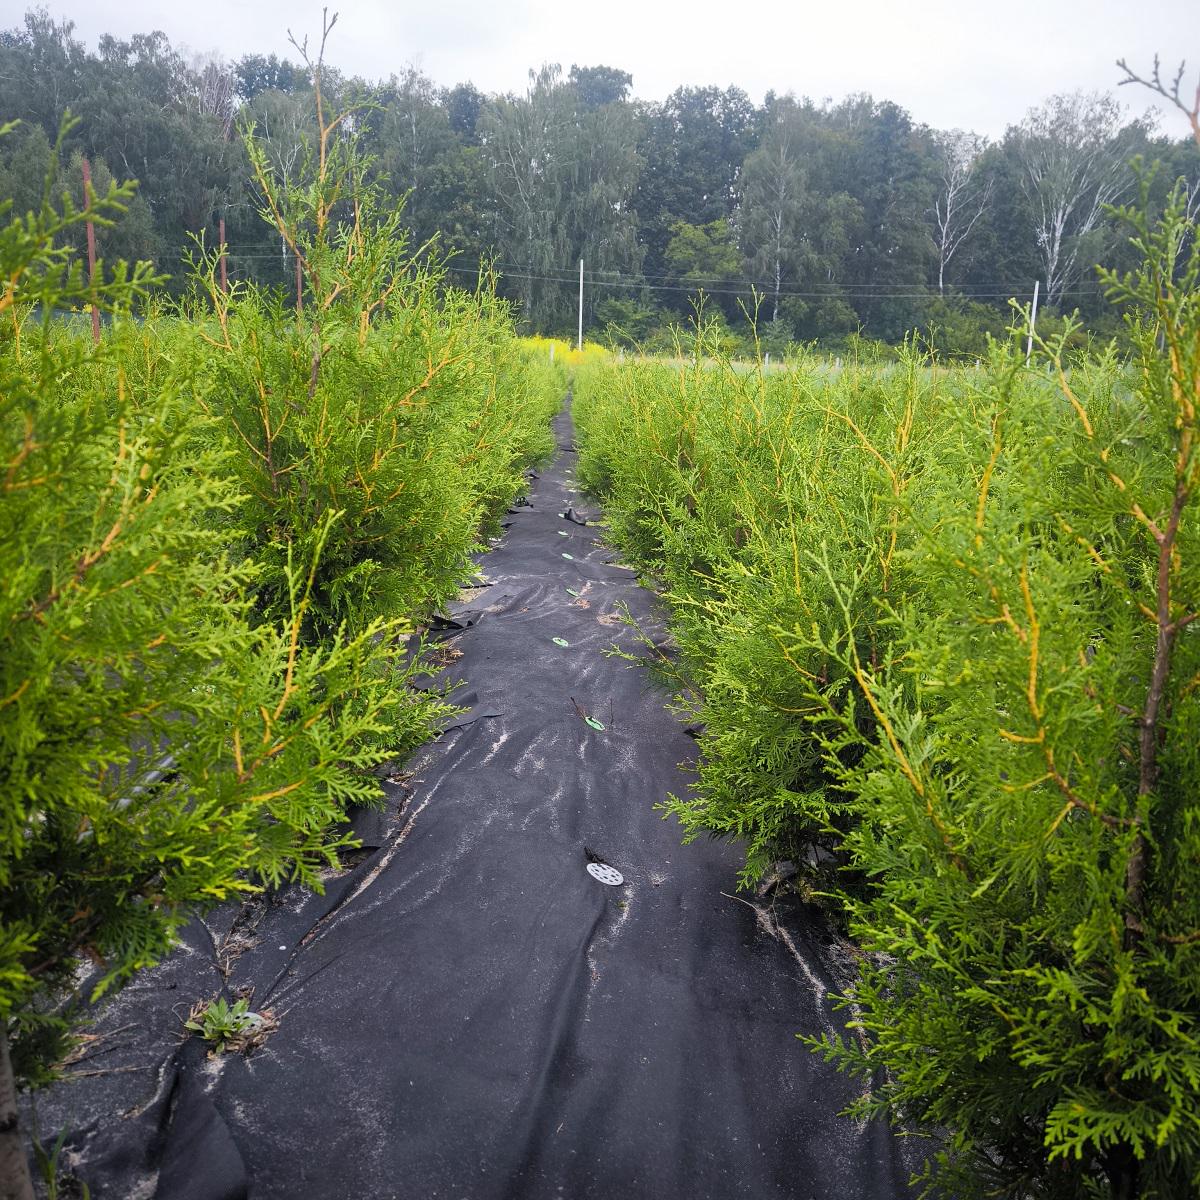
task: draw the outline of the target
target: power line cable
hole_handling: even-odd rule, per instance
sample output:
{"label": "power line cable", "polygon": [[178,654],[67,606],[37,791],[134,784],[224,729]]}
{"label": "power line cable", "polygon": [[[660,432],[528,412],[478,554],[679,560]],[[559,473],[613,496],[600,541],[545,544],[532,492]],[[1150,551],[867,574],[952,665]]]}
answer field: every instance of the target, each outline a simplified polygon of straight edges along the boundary
{"label": "power line cable", "polygon": [[[634,274],[600,269],[592,272],[585,271],[585,280],[600,285],[612,281],[601,279],[604,275],[620,277],[616,282],[626,283],[630,286],[655,286],[644,281],[656,279],[678,279],[679,275],[667,274],[648,274],[641,272]],[[827,286],[832,289],[843,290],[848,287],[864,290],[877,289],[895,289],[902,286],[922,288],[932,285],[919,284],[907,285],[861,281],[850,284],[841,284],[834,282],[826,284],[809,284],[808,287]],[[701,287],[707,284],[742,285],[748,288],[762,285],[749,279],[733,277],[693,276],[688,282]],[[578,267],[566,268],[542,268],[546,274],[536,276],[528,275],[523,277],[536,278],[550,281],[560,278],[566,283],[578,284]],[[508,263],[497,260],[493,264],[507,275],[511,271],[527,271],[526,264]],[[1003,288],[1006,281],[1000,280],[974,282],[963,286],[975,288]],[[795,287],[800,281],[784,280],[784,286]]]}
{"label": "power line cable", "polygon": [[[927,285],[910,285],[910,290],[886,292],[858,292],[855,284],[830,284],[831,291],[780,290],[779,296],[820,299],[847,298],[864,300],[879,299],[931,299],[946,298],[939,293],[929,291]],[[642,289],[657,292],[680,292],[692,294],[702,291],[707,295],[725,295],[744,296],[758,286],[749,282],[742,288],[711,288],[696,286],[641,284],[633,280],[625,281],[585,280],[590,286],[626,289]],[[577,286],[578,276],[573,279],[565,279],[552,276],[501,271],[501,278]],[[961,299],[992,299],[1014,297],[1032,297],[1032,291],[1022,292],[1006,289],[988,292],[954,293]],[[1064,289],[1058,295],[1097,295],[1099,290],[1098,284],[1095,288]],[[447,270],[474,275],[478,273],[473,269],[450,266]],[[765,299],[771,298],[775,292],[766,293],[758,289]]]}
{"label": "power line cable", "polygon": [[[943,294],[929,290],[932,284],[874,284],[829,282],[822,290],[780,289],[779,298],[872,300],[881,299],[933,300],[946,298]],[[705,295],[745,296],[755,290],[765,299],[773,298],[775,290],[767,291],[757,282],[746,280],[717,280],[722,283],[741,284],[734,287],[707,287],[702,281],[682,285],[652,284],[637,276],[625,276],[615,280],[589,277],[585,271],[585,286],[614,289],[693,294],[703,291]],[[956,289],[950,297],[969,300],[1020,299],[1032,297],[1032,291],[1016,291],[1005,288],[997,280],[989,291]],[[578,287],[578,273],[568,276],[521,272],[502,269],[498,273],[502,279],[547,283]],[[243,253],[227,248],[228,259],[240,261],[282,261],[279,253]],[[1098,296],[1102,290],[1098,284],[1061,290],[1059,296]],[[480,269],[444,264],[448,271],[477,277]],[[886,287],[907,289],[886,291],[865,290]],[[976,289],[990,285],[966,285]]]}

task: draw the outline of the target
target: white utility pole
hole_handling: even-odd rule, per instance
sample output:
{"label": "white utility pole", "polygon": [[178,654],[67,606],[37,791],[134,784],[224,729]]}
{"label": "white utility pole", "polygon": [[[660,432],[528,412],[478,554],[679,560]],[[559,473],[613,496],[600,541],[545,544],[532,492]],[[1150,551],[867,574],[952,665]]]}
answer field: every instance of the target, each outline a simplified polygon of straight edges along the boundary
{"label": "white utility pole", "polygon": [[1032,346],[1036,322],[1040,284],[1040,280],[1035,281],[1035,285],[1027,339],[1026,360],[1027,367],[1031,361]]}
{"label": "white utility pole", "polygon": [[577,346],[578,350],[582,351],[583,313],[584,260],[581,257],[579,265],[579,296],[578,319],[578,341]]}

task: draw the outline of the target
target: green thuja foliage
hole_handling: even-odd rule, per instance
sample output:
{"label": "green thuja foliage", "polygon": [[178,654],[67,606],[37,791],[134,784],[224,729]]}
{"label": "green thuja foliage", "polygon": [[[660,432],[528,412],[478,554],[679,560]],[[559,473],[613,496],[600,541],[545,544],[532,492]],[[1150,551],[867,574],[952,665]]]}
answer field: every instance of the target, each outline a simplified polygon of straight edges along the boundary
{"label": "green thuja foliage", "polygon": [[[844,693],[853,677],[823,640],[846,634],[865,663],[880,660],[891,634],[876,618],[885,599],[909,587],[903,551],[915,534],[902,514],[916,493],[943,485],[962,469],[946,453],[946,434],[974,401],[969,378],[935,372],[913,347],[895,368],[835,370],[805,359],[784,375],[748,374],[709,354],[703,327],[692,366],[676,370],[656,364],[602,365],[579,372],[577,412],[584,438],[580,477],[603,498],[615,538],[624,550],[663,584],[681,654],[680,668],[692,685],[685,699],[705,726],[696,790],[665,803],[691,837],[707,833],[744,839],[750,881],[781,857],[811,864],[815,884],[829,886],[852,815],[830,772],[811,723],[821,712],[807,693],[814,682],[833,693]],[[852,581],[850,629],[823,576],[826,570]],[[812,634],[806,647],[778,633],[796,626]]]}
{"label": "green thuja foliage", "polygon": [[[77,1013],[63,1006],[84,957],[96,964],[94,998],[162,956],[195,909],[291,878],[316,886],[347,837],[328,832],[352,803],[377,803],[380,787],[366,769],[381,760],[380,742],[393,742],[407,673],[395,623],[376,619],[308,648],[301,638],[328,520],[315,529],[311,558],[291,557],[282,568],[286,589],[278,621],[250,621],[255,567],[227,555],[225,528],[241,502],[185,361],[148,368],[129,352],[139,335],[127,309],[153,282],[147,267],[117,267],[92,286],[58,239],[85,219],[66,202],[56,208],[49,187],[40,208],[0,229],[0,601],[0,1016],[8,1029],[16,1078],[40,1083],[59,1056]],[[95,302],[112,313],[113,329],[99,348],[55,315],[64,306]],[[93,201],[90,219],[112,220],[133,192],[126,184]],[[426,732],[443,709],[414,697],[406,735]]]}
{"label": "green thuja foliage", "polygon": [[[992,412],[992,450],[975,464],[976,504],[923,513],[920,601],[892,605],[893,655],[873,669],[848,661],[860,685],[850,704],[827,707],[842,727],[826,745],[864,819],[847,840],[854,863],[879,881],[872,895],[851,902],[854,931],[873,955],[852,995],[856,1025],[867,1035],[830,1048],[840,1063],[879,1080],[858,1107],[950,1134],[930,1162],[929,1177],[954,1195],[1179,1197],[1200,1192],[1200,715],[1195,690],[1200,674],[1200,528],[1195,513],[1200,385],[1200,250],[1178,197],[1155,227],[1133,210],[1121,213],[1144,260],[1128,277],[1104,276],[1111,295],[1125,302],[1138,360],[1129,391],[1104,363],[1065,372],[1058,341],[1045,347],[1058,376],[1061,401],[1053,411],[1024,412],[999,393]],[[850,715],[865,705],[876,717],[877,736],[863,737]]]}
{"label": "green thuja foliage", "polygon": [[[114,184],[82,214],[48,182],[38,209],[0,226],[0,1013],[0,1097],[8,1114],[16,1086],[50,1079],[87,1005],[169,952],[180,927],[201,908],[290,880],[320,889],[322,871],[338,864],[348,806],[383,800],[373,767],[427,739],[449,708],[441,697],[412,686],[423,665],[406,635],[473,572],[472,554],[525,483],[525,470],[554,449],[549,427],[565,379],[514,337],[512,318],[485,272],[473,292],[452,288],[432,248],[409,248],[397,212],[383,213],[353,144],[321,110],[318,62],[315,157],[297,183],[277,180],[250,139],[266,215],[302,265],[303,308],[246,286],[220,287],[217,255],[199,250],[191,294],[181,311],[166,311],[148,266],[102,265],[90,283],[70,247],[85,220],[107,225],[124,211],[135,189]],[[9,1120],[0,1131],[0,1174],[28,1195],[24,1151]],[[99,347],[65,310],[95,305],[111,315]],[[86,993],[76,984],[87,961],[93,965]]]}
{"label": "green thuja foliage", "polygon": [[318,640],[345,626],[357,629],[374,615],[408,620],[426,614],[454,595],[473,569],[469,556],[523,484],[523,470],[553,450],[548,423],[561,398],[561,377],[528,361],[515,340],[511,315],[485,273],[474,292],[453,288],[434,246],[410,246],[401,209],[366,179],[369,164],[346,131],[347,113],[332,117],[324,109],[320,58],[312,65],[315,105],[309,155],[293,179],[280,176],[250,129],[245,143],[261,195],[262,212],[297,262],[303,289],[294,309],[277,295],[236,283],[226,292],[218,284],[217,253],[200,254],[192,304],[193,328],[172,331],[175,352],[189,355],[197,376],[208,381],[201,400],[229,449],[243,499],[235,512],[236,548],[260,565],[255,585],[259,613],[273,620],[288,612],[288,561],[317,561],[303,635]]}
{"label": "green thuja foliage", "polygon": [[930,1138],[926,1191],[947,1196],[1176,1198],[1200,1193],[1200,528],[1196,518],[1200,388],[1200,248],[1180,196],[1158,222],[1121,211],[1143,265],[1103,281],[1124,310],[1136,360],[1125,365],[1111,351],[1067,361],[1071,329],[1043,344],[1031,372],[1017,345],[995,345],[983,370],[943,372],[912,357],[885,371],[833,373],[812,363],[766,381],[720,368],[597,370],[581,382],[586,477],[610,502],[615,536],[664,583],[692,701],[705,721],[699,790],[669,804],[688,830],[746,837],[751,876],[779,853],[845,864],[836,901],[865,953],[844,1007],[851,1033],[815,1047],[870,1082],[854,1114],[881,1115]]}

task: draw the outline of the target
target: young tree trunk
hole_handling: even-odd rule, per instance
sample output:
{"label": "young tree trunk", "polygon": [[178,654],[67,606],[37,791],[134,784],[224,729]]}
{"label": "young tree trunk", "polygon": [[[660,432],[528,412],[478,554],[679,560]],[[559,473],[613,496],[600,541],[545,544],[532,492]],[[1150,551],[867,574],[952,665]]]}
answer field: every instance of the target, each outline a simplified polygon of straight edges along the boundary
{"label": "young tree trunk", "polygon": [[[1173,648],[1180,625],[1171,618],[1171,579],[1172,561],[1183,511],[1190,498],[1190,492],[1183,474],[1187,464],[1181,454],[1178,480],[1171,512],[1165,531],[1155,533],[1159,546],[1156,614],[1158,629],[1152,673],[1140,725],[1140,773],[1138,795],[1143,798],[1154,791],[1158,777],[1159,716],[1167,688]],[[1126,868],[1126,924],[1124,943],[1126,949],[1135,948],[1142,934],[1141,912],[1148,865],[1148,846],[1143,834],[1139,830]]]}
{"label": "young tree trunk", "polygon": [[1124,1144],[1108,1152],[1105,1165],[1109,1178],[1111,1200],[1137,1200],[1140,1192],[1140,1164],[1131,1149]]}
{"label": "young tree trunk", "polygon": [[16,1089],[11,1063],[5,1022],[0,1022],[0,1200],[35,1200],[27,1157],[20,1133]]}

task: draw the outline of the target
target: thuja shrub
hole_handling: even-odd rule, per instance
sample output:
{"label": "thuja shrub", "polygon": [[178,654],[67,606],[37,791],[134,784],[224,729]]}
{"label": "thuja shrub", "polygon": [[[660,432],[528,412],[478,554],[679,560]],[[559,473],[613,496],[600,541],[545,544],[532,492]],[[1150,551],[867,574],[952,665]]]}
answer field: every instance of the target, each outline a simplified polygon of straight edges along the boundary
{"label": "thuja shrub", "polygon": [[473,570],[470,556],[524,483],[523,471],[554,449],[548,423],[562,397],[563,374],[517,344],[511,313],[485,272],[472,292],[449,286],[435,246],[411,246],[399,208],[366,180],[369,164],[344,129],[345,114],[330,116],[324,108],[320,58],[312,65],[314,106],[309,156],[293,179],[281,177],[250,129],[246,143],[261,197],[262,212],[294,256],[302,285],[293,310],[280,296],[247,285],[219,286],[216,253],[200,254],[188,320],[167,330],[174,355],[187,355],[198,378],[208,380],[202,401],[229,451],[244,499],[235,513],[233,546],[260,566],[254,585],[260,613],[274,620],[288,610],[288,561],[316,561],[304,636],[315,641],[378,616],[416,620],[452,597]]}
{"label": "thuja shrub", "polygon": [[470,556],[526,483],[523,472],[553,451],[549,423],[565,389],[562,375],[525,354],[516,343],[507,309],[488,291],[470,294],[447,288],[427,264],[412,264],[391,290],[397,311],[378,315],[361,340],[357,324],[331,332],[338,306],[325,323],[320,371],[312,388],[311,332],[273,298],[247,288],[218,298],[220,323],[177,323],[158,330],[177,354],[187,355],[205,385],[199,399],[215,421],[209,428],[228,450],[243,499],[230,523],[231,546],[260,565],[255,590],[260,612],[271,618],[287,610],[287,556],[311,557],[317,532],[328,526],[315,577],[305,636],[315,639],[378,615],[417,621],[450,599],[474,570]]}
{"label": "thuja shrub", "polygon": [[[149,367],[131,351],[143,335],[128,316],[130,305],[155,283],[145,264],[129,271],[122,263],[90,285],[60,239],[85,219],[66,199],[56,208],[49,183],[40,209],[0,227],[0,596],[0,1108],[0,1174],[22,1195],[29,1194],[12,1105],[15,1085],[44,1083],[60,1058],[81,1008],[167,953],[180,926],[202,907],[289,879],[315,886],[349,839],[335,830],[350,803],[377,803],[381,790],[370,770],[389,747],[426,736],[446,706],[406,686],[412,671],[395,620],[366,620],[308,646],[303,636],[316,570],[333,519],[318,522],[307,554],[292,553],[281,569],[286,591],[277,619],[264,620],[252,611],[256,566],[227,553],[228,528],[242,502],[219,439],[211,437],[188,362]],[[87,303],[107,309],[113,323],[101,347],[57,315],[65,307]],[[122,185],[94,199],[88,218],[108,222],[122,210],[133,189]],[[75,992],[81,965],[95,967],[87,995]]]}
{"label": "thuja shrub", "polygon": [[1200,532],[1195,519],[1197,400],[1200,395],[1200,256],[1180,199],[1153,226],[1133,210],[1122,214],[1145,261],[1130,277],[1104,279],[1126,311],[1137,360],[1128,368],[1111,353],[1067,363],[1068,333],[1044,345],[1031,373],[1015,345],[996,345],[983,371],[933,372],[912,361],[866,379],[799,368],[786,383],[717,370],[597,372],[580,381],[586,476],[611,505],[614,535],[665,585],[692,702],[705,721],[699,791],[669,804],[689,830],[747,837],[751,875],[776,854],[823,847],[845,869],[820,881],[867,952],[845,1010],[853,1033],[818,1048],[871,1081],[854,1114],[885,1116],[932,1139],[923,1178],[931,1193],[955,1196],[1178,1197],[1200,1191],[1200,751]]}
{"label": "thuja shrub", "polygon": [[[864,663],[878,662],[885,653],[893,630],[881,617],[887,598],[910,589],[905,551],[915,532],[906,514],[919,495],[954,493],[977,443],[987,444],[987,423],[975,394],[983,376],[936,371],[911,347],[896,367],[836,370],[803,359],[783,376],[741,372],[709,353],[702,330],[691,367],[616,363],[579,371],[576,410],[584,437],[580,477],[604,500],[614,539],[663,587],[679,649],[684,702],[704,725],[697,787],[665,803],[691,838],[703,834],[737,837],[746,843],[746,879],[753,880],[780,857],[806,864],[814,886],[832,885],[830,871],[846,858],[840,842],[854,815],[830,771],[812,723],[821,713],[808,694],[810,684],[841,696],[854,678],[824,641],[848,638]],[[848,618],[827,584],[827,573],[852,582]],[[797,626],[814,635],[804,647],[780,634]],[[1050,387],[1030,384],[1030,398]]]}
{"label": "thuja shrub", "polygon": [[337,347],[327,337],[317,387],[310,398],[310,336],[268,296],[246,292],[229,301],[218,348],[203,341],[211,331],[179,325],[163,332],[190,354],[205,387],[199,399],[212,415],[245,498],[232,520],[234,546],[262,567],[256,586],[260,611],[271,617],[287,609],[287,554],[310,556],[315,533],[329,517],[330,525],[315,579],[307,636],[321,637],[347,623],[354,627],[375,614],[417,620],[450,599],[474,569],[470,556],[526,483],[522,473],[551,452],[550,419],[562,397],[563,377],[529,361],[514,341],[508,314],[491,294],[469,295],[445,290],[423,267],[395,290],[413,306],[375,324],[364,340]]}
{"label": "thuja shrub", "polygon": [[[1061,386],[1058,409],[1031,414],[998,394],[992,403],[992,446],[973,466],[974,502],[925,512],[922,535],[910,552],[924,592],[918,605],[899,600],[888,611],[896,631],[889,658],[872,667],[840,655],[859,685],[844,704],[824,703],[840,733],[825,744],[863,819],[846,840],[853,862],[878,882],[871,895],[849,900],[856,937],[872,953],[852,994],[859,1037],[828,1048],[841,1065],[877,1079],[857,1110],[888,1115],[945,1138],[927,1167],[927,1178],[951,1195],[1177,1197],[1200,1193],[1200,670],[1200,526],[1195,515],[1200,378],[1200,249],[1178,194],[1158,225],[1130,209],[1120,213],[1145,261],[1127,277],[1104,276],[1111,296],[1125,303],[1138,359],[1131,392],[1112,387],[1113,373],[1097,368],[1063,371],[1060,341],[1044,347]],[[876,733],[864,738],[854,715],[869,709]]]}

